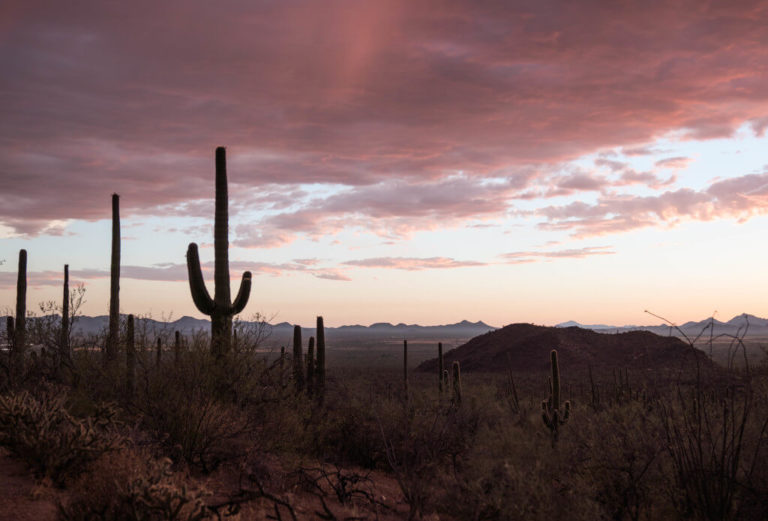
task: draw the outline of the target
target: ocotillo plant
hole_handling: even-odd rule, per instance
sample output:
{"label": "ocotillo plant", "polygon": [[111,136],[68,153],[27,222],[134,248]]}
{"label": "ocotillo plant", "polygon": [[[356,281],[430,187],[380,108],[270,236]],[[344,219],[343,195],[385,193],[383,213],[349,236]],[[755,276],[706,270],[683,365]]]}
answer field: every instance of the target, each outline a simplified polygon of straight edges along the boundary
{"label": "ocotillo plant", "polygon": [[133,398],[134,390],[134,386],[136,361],[136,357],[134,337],[134,316],[130,313],[127,318],[126,331],[126,393],[129,400]]}
{"label": "ocotillo plant", "polygon": [[294,326],[293,349],[293,363],[294,383],[295,389],[297,393],[301,392],[304,388],[304,371],[302,359],[301,329],[299,325]]}
{"label": "ocotillo plant", "polygon": [[189,243],[187,254],[188,277],[193,300],[199,311],[211,317],[211,350],[214,355],[221,356],[229,350],[232,331],[232,317],[242,311],[247,303],[251,288],[251,271],[243,272],[240,288],[234,302],[231,301],[228,253],[228,200],[226,166],[226,155],[224,147],[217,147],[215,154],[216,185],[215,204],[214,245],[215,254],[214,269],[215,292],[213,300],[210,296],[204,282],[196,243]]}
{"label": "ocotillo plant", "polygon": [[62,314],[60,338],[59,349],[59,361],[70,359],[69,336],[69,266],[64,264],[64,281],[62,307]]}
{"label": "ocotillo plant", "polygon": [[438,370],[439,388],[439,392],[441,396],[444,390],[443,379],[444,364],[443,351],[443,347],[441,341],[438,344]]}
{"label": "ocotillo plant", "polygon": [[307,377],[306,379],[307,395],[312,396],[314,389],[315,379],[314,350],[315,338],[311,336],[308,343],[307,360],[307,371],[306,369]]}
{"label": "ocotillo plant", "polygon": [[317,341],[316,370],[316,376],[315,380],[317,395],[322,402],[324,396],[326,365],[326,349],[324,331],[323,316],[318,316],[316,320],[316,337]]}
{"label": "ocotillo plant", "polygon": [[111,362],[117,359],[119,336],[119,286],[121,249],[120,236],[119,199],[118,194],[112,194],[112,238],[111,251],[110,284],[109,323],[108,335],[105,348],[105,362]]}
{"label": "ocotillo plant", "polygon": [[462,400],[462,388],[460,368],[460,364],[458,360],[455,360],[452,365],[453,375],[453,400],[455,405],[460,405]]}
{"label": "ocotillo plant", "polygon": [[545,425],[551,432],[553,445],[557,442],[559,435],[559,427],[568,421],[570,414],[570,401],[564,402],[564,409],[561,413],[560,406],[560,379],[558,359],[556,350],[551,350],[551,376],[549,381],[550,385],[550,396],[547,400],[542,401],[542,419]]}
{"label": "ocotillo plant", "polygon": [[13,356],[20,362],[25,347],[26,335],[26,299],[27,281],[26,277],[27,267],[27,251],[22,248],[19,253],[17,284],[16,314],[13,346]]}

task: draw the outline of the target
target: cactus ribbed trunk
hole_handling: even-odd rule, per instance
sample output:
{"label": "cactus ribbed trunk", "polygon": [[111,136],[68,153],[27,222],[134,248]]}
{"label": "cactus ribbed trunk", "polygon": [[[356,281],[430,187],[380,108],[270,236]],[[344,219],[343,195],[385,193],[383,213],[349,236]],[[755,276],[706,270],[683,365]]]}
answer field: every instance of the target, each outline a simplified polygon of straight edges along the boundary
{"label": "cactus ribbed trunk", "polygon": [[67,360],[71,357],[71,353],[69,343],[69,270],[69,265],[64,265],[64,281],[62,307],[62,317],[59,350],[59,360]]}
{"label": "cactus ribbed trunk", "polygon": [[231,347],[232,333],[232,317],[241,312],[247,303],[251,288],[251,271],[246,271],[243,275],[240,288],[234,302],[231,301],[228,253],[228,201],[226,159],[226,153],[224,147],[217,147],[215,156],[216,181],[214,239],[214,277],[215,287],[213,300],[205,286],[199,259],[197,243],[189,243],[187,259],[190,287],[193,300],[199,311],[211,317],[211,350],[214,355],[221,356],[227,353]]}
{"label": "cactus ribbed trunk", "polygon": [[314,358],[315,338],[311,336],[309,339],[307,355],[307,380],[306,378],[307,394],[311,397],[315,389],[315,369]]}
{"label": "cactus ribbed trunk", "polygon": [[110,285],[109,326],[105,350],[105,360],[107,363],[115,361],[117,358],[119,339],[119,293],[120,259],[121,254],[120,233],[119,198],[118,194],[112,194],[112,245],[111,252]]}
{"label": "cactus ribbed trunk", "polygon": [[297,393],[303,391],[304,387],[304,371],[302,359],[302,350],[301,329],[299,325],[294,326],[293,349],[293,361],[294,383],[295,389]]}
{"label": "cactus ribbed trunk", "polygon": [[551,350],[551,375],[549,379],[550,395],[548,399],[542,402],[542,419],[545,426],[549,429],[552,436],[552,442],[553,446],[558,441],[559,435],[559,427],[567,422],[570,416],[570,401],[565,401],[562,411],[560,407],[560,377],[557,350]]}
{"label": "cactus ribbed trunk", "polygon": [[135,376],[136,358],[134,332],[134,317],[131,313],[127,318],[126,331],[126,393],[129,400],[133,398],[135,383]]}
{"label": "cactus ribbed trunk", "polygon": [[316,374],[315,385],[317,392],[318,399],[322,401],[324,396],[326,372],[326,348],[324,330],[324,322],[322,316],[318,316],[316,320],[316,337],[317,341],[316,368]]}
{"label": "cactus ribbed trunk", "polygon": [[19,255],[17,280],[16,313],[13,346],[13,356],[19,363],[23,358],[26,340],[26,302],[27,280],[26,276],[27,272],[27,251],[21,248]]}

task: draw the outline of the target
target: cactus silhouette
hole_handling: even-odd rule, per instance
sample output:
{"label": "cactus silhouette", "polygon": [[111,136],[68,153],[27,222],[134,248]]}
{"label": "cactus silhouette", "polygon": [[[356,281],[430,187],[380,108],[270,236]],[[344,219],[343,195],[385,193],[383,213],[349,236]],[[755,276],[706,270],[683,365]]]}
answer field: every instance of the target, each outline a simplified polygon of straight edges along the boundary
{"label": "cactus silhouette", "polygon": [[15,327],[13,337],[13,354],[16,361],[20,363],[24,351],[26,339],[26,314],[27,266],[27,251],[22,248],[19,252],[17,283],[16,310]]}
{"label": "cactus silhouette", "polygon": [[306,382],[307,394],[311,397],[315,389],[315,338],[311,335],[308,342],[307,361]]}
{"label": "cactus silhouette", "polygon": [[293,361],[294,383],[295,389],[297,393],[301,392],[304,388],[304,370],[302,360],[302,352],[301,329],[299,325],[294,326],[293,349]]}
{"label": "cactus silhouette", "polygon": [[316,362],[315,367],[316,375],[315,382],[316,394],[319,400],[322,402],[324,395],[326,364],[326,351],[324,331],[324,324],[322,316],[318,316],[316,320]]}
{"label": "cactus silhouette", "polygon": [[444,388],[444,383],[443,376],[444,368],[443,347],[441,341],[438,344],[438,367],[439,389],[439,393],[442,395]]}
{"label": "cactus silhouette", "polygon": [[460,364],[458,360],[457,360],[452,363],[453,377],[453,400],[456,405],[460,405],[462,400],[462,388],[461,379]]}
{"label": "cactus silhouette", "polygon": [[109,324],[108,335],[105,348],[105,362],[109,363],[115,361],[117,357],[119,338],[119,286],[121,249],[120,236],[119,199],[118,194],[112,194],[112,239],[111,252],[110,285]]}
{"label": "cactus silhouette", "polygon": [[570,416],[570,401],[564,403],[564,410],[560,410],[560,379],[558,359],[556,350],[551,350],[551,376],[549,380],[550,388],[550,397],[546,400],[542,401],[542,419],[545,425],[551,432],[553,445],[557,442],[559,435],[559,427],[567,422]]}
{"label": "cactus silhouette", "polygon": [[64,265],[64,283],[63,290],[62,313],[59,352],[59,361],[69,360],[70,356],[69,341],[69,265]]}
{"label": "cactus silhouette", "polygon": [[130,313],[127,318],[126,329],[126,393],[129,400],[133,398],[135,383],[136,354],[135,350],[134,329],[134,316]]}
{"label": "cactus silhouette", "polygon": [[211,317],[211,352],[220,357],[230,349],[232,330],[232,317],[242,311],[247,303],[251,288],[251,271],[243,272],[240,288],[234,302],[231,301],[228,253],[228,202],[225,147],[217,147],[215,154],[215,170],[216,180],[214,238],[215,261],[214,271],[215,291],[214,298],[211,298],[205,285],[200,264],[197,243],[189,243],[187,254],[188,275],[192,298],[199,311]]}

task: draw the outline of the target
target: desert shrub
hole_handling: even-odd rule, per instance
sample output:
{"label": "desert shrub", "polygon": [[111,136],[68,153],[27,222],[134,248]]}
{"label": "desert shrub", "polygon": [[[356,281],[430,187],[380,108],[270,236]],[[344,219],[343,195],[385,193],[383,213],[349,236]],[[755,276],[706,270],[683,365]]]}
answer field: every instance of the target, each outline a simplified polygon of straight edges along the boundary
{"label": "desert shrub", "polygon": [[765,476],[761,473],[766,453],[768,418],[757,412],[753,386],[748,382],[740,387],[731,386],[711,392],[703,392],[703,386],[697,385],[689,390],[681,389],[677,396],[662,408],[660,414],[666,438],[666,445],[675,487],[671,496],[681,516],[709,520],[743,519],[748,518],[763,519],[768,510],[765,500],[766,487]]}
{"label": "desert shrub", "polygon": [[56,485],[62,485],[65,480],[82,472],[86,465],[106,453],[117,449],[124,441],[116,432],[115,409],[109,405],[99,407],[92,416],[81,419],[73,417],[65,407],[66,396],[50,390],[38,398],[26,391],[0,396],[0,444],[32,467],[39,476],[50,478]]}
{"label": "desert shrub", "polygon": [[214,516],[202,499],[209,493],[202,488],[189,486],[183,478],[173,473],[169,459],[155,459],[151,455],[131,449],[127,449],[103,457],[91,466],[89,473],[85,474],[71,487],[68,502],[59,505],[59,520],[64,521],[84,521],[96,519],[106,521],[200,521]]}
{"label": "desert shrub", "polygon": [[222,395],[222,366],[205,353],[190,353],[178,364],[174,364],[161,373],[157,371],[144,371],[140,378],[140,392],[133,404],[140,414],[142,425],[155,435],[167,449],[169,456],[200,468],[205,472],[211,472],[224,462],[240,457],[244,451],[243,443],[247,442],[248,435],[253,427],[244,404],[227,398],[228,394]]}
{"label": "desert shrub", "polygon": [[583,460],[587,475],[592,484],[594,497],[611,519],[636,521],[644,519],[657,519],[670,516],[670,506],[664,495],[665,482],[662,461],[665,455],[659,440],[663,438],[663,429],[655,414],[651,414],[642,401],[626,400],[624,402],[597,412],[587,409],[582,411],[587,417],[582,426],[572,434],[578,446],[578,456]]}

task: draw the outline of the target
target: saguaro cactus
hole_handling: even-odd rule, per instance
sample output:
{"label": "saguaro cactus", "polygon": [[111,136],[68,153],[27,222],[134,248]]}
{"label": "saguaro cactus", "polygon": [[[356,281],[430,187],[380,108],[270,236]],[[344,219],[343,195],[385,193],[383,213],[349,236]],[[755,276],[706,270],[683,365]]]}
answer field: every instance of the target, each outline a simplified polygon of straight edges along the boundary
{"label": "saguaro cactus", "polygon": [[293,361],[294,383],[295,389],[297,393],[301,392],[304,388],[304,371],[302,359],[302,352],[301,329],[299,325],[294,326],[293,349]]}
{"label": "saguaro cactus", "polygon": [[27,251],[22,248],[19,252],[17,283],[16,314],[13,345],[13,353],[16,358],[20,359],[24,352],[26,337],[26,300],[27,280],[26,276],[27,272]]}
{"label": "saguaro cactus", "polygon": [[408,382],[408,349],[407,340],[403,340],[403,378],[404,392],[407,399],[408,396],[409,389]]}
{"label": "saguaro cactus", "polygon": [[550,397],[546,400],[542,401],[542,419],[546,427],[550,430],[552,437],[552,443],[557,442],[559,435],[559,426],[564,424],[568,421],[570,414],[570,401],[565,402],[563,411],[560,410],[560,379],[558,359],[556,350],[551,350],[551,376],[549,381],[550,385]]}
{"label": "saguaro cactus", "polygon": [[110,280],[109,330],[105,348],[105,362],[113,362],[117,357],[119,338],[119,293],[120,259],[121,254],[120,231],[119,198],[118,194],[112,194],[112,234]]}
{"label": "saguaro cactus", "polygon": [[70,359],[69,336],[69,266],[64,264],[64,281],[62,307],[62,314],[60,340],[59,351],[59,361]]}
{"label": "saguaro cactus", "polygon": [[441,341],[438,344],[438,367],[439,389],[439,393],[442,395],[444,388],[444,383],[443,376],[444,368],[443,347]]}
{"label": "saguaro cactus", "polygon": [[315,368],[316,372],[315,385],[318,398],[322,401],[324,396],[326,365],[326,349],[324,331],[324,324],[322,316],[318,316],[316,320],[316,361]]}
{"label": "saguaro cactus", "polygon": [[191,294],[194,302],[199,311],[211,317],[211,352],[219,357],[227,352],[231,344],[232,326],[232,317],[242,311],[247,303],[251,288],[251,271],[244,272],[239,290],[233,303],[231,299],[228,253],[228,202],[225,147],[217,147],[215,154],[216,185],[215,204],[214,245],[215,255],[214,270],[215,292],[213,300],[206,288],[201,269],[197,243],[190,243],[187,252],[187,263]]}
{"label": "saguaro cactus", "polygon": [[177,364],[179,363],[181,347],[181,342],[180,331],[176,330],[175,332],[174,345],[174,363]]}
{"label": "saguaro cactus", "polygon": [[133,397],[135,384],[135,377],[136,357],[134,335],[134,317],[131,313],[127,318],[126,331],[126,393],[129,400]]}
{"label": "saguaro cactus", "polygon": [[460,405],[462,400],[462,388],[460,368],[460,364],[458,360],[457,360],[452,363],[453,377],[453,400],[456,405]]}
{"label": "saguaro cactus", "polygon": [[308,340],[307,362],[307,370],[306,372],[307,376],[306,381],[307,393],[310,397],[315,389],[315,355],[314,351],[315,345],[315,339],[312,335]]}

